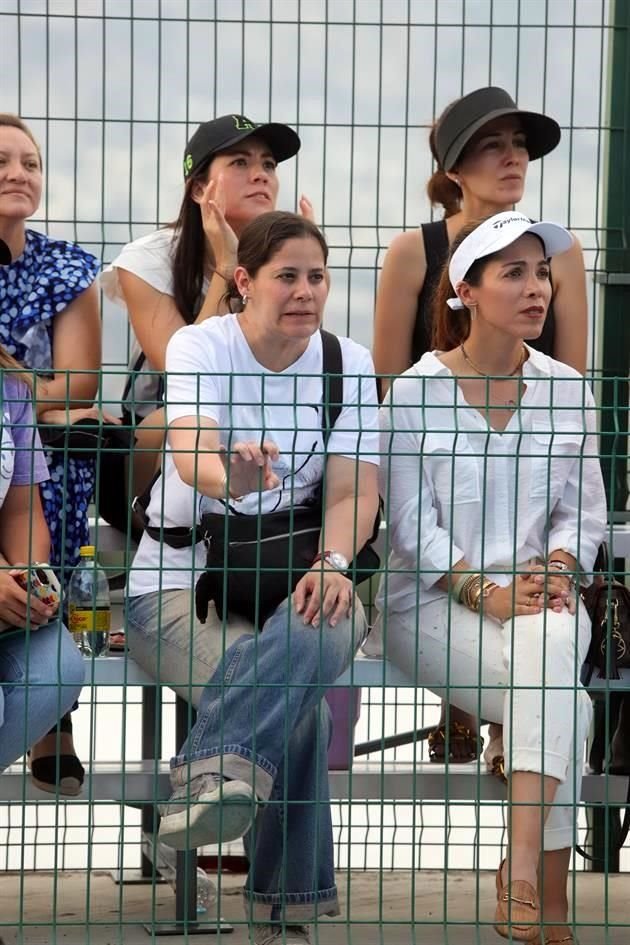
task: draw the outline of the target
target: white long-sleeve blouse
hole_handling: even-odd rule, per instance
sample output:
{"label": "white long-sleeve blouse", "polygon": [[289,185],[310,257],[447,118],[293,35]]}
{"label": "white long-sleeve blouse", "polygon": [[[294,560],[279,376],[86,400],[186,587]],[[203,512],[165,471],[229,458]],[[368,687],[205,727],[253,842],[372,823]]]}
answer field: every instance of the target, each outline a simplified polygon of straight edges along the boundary
{"label": "white long-sleeve blouse", "polygon": [[606,529],[606,499],[599,461],[593,395],[585,379],[573,369],[529,347],[529,357],[523,366],[524,392],[519,406],[502,432],[492,429],[479,411],[467,403],[453,373],[432,353],[425,354],[419,362],[394,381],[381,409],[381,493],[385,498],[389,559],[376,602],[380,610],[403,611],[445,595],[435,583],[462,558],[500,584],[510,583],[513,569],[534,557],[546,558],[550,551],[562,549],[575,556],[584,572],[591,570]]}

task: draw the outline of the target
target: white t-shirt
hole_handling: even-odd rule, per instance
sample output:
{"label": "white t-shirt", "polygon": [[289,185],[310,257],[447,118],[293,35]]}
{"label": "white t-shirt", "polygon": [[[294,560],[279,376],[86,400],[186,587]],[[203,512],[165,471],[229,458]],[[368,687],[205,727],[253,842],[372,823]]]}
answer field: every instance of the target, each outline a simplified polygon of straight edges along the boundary
{"label": "white t-shirt", "polygon": [[[133,273],[159,292],[173,296],[173,258],[177,243],[177,234],[171,227],[158,230],[127,244],[116,258],[101,272],[100,283],[107,298],[125,309],[126,305],[117,270],[122,269]],[[137,419],[142,419],[162,404],[162,388],[161,377],[147,359],[141,359],[142,350],[136,339],[132,337],[129,365],[129,371],[134,373],[133,386],[126,382],[122,400],[124,406]],[[207,279],[203,285],[203,292],[207,292]]]}
{"label": "white t-shirt", "polygon": [[[280,455],[273,467],[281,483],[276,489],[246,496],[237,504],[239,513],[253,514],[308,504],[322,479],[325,462],[322,427],[323,395],[321,334],[315,332],[302,356],[285,371],[272,373],[257,362],[240,327],[237,315],[227,315],[180,329],[169,342],[166,359],[166,396],[167,423],[171,424],[175,419],[200,415],[214,421],[219,428],[221,444],[228,448],[235,441],[268,439],[278,444]],[[373,364],[369,351],[347,338],[340,338],[344,369],[343,407],[328,440],[327,452],[379,465],[378,408]],[[174,549],[143,535],[130,573],[129,596],[136,596],[161,589],[189,588],[205,564],[205,549],[201,542],[193,549]],[[190,527],[206,511],[225,511],[222,503],[202,496],[181,481],[167,448],[163,476],[154,484],[147,512],[150,524],[168,527]]]}

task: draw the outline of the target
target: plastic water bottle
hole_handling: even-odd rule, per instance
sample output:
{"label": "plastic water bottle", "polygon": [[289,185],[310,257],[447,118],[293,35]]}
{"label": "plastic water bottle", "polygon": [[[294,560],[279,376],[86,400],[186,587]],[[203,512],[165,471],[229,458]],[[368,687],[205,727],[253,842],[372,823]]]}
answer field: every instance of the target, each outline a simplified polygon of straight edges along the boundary
{"label": "plastic water bottle", "polygon": [[[175,890],[176,884],[176,851],[158,840],[151,837],[143,832],[142,837],[142,849],[146,857],[153,863],[157,873]],[[198,915],[207,913],[216,902],[217,894],[216,887],[203,869],[198,866],[196,870],[197,880],[197,896],[196,911]]]}
{"label": "plastic water bottle", "polygon": [[104,571],[99,567],[95,557],[95,546],[81,546],[80,551],[80,560],[73,572],[68,586],[68,611],[69,627],[80,650],[85,654],[97,656],[107,654],[109,643],[109,636],[111,624],[111,606],[108,582]]}

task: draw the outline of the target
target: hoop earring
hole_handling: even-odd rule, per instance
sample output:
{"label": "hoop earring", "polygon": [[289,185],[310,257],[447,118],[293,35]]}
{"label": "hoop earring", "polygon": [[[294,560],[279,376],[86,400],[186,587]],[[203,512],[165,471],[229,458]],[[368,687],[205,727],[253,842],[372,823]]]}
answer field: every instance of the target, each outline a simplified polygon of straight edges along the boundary
{"label": "hoop earring", "polygon": [[241,296],[242,306],[243,310],[246,306],[248,301],[248,295],[246,293]]}

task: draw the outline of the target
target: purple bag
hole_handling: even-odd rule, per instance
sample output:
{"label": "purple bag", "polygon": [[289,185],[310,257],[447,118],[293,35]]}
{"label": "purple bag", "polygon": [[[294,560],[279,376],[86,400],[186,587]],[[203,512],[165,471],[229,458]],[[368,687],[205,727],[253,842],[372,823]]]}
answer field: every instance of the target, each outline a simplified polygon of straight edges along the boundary
{"label": "purple bag", "polygon": [[355,727],[360,716],[361,698],[361,689],[357,687],[348,688],[344,687],[330,688],[325,695],[332,715],[332,737],[328,752],[328,765],[330,770],[349,770],[352,766],[354,751],[354,745]]}

